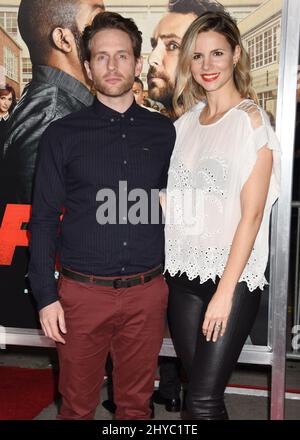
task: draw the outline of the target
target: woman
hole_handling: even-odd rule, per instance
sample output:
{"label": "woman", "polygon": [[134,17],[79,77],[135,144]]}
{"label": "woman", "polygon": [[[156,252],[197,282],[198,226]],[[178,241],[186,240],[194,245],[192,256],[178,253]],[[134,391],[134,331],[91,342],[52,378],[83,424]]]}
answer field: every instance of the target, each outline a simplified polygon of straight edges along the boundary
{"label": "woman", "polygon": [[16,96],[13,87],[6,85],[4,89],[0,89],[0,158],[3,158],[3,149],[7,131],[8,125],[8,120],[16,104]]}
{"label": "woman", "polygon": [[191,419],[228,419],[224,401],[224,391],[255,318],[260,303],[260,292],[267,283],[264,274],[268,258],[268,238],[270,210],[279,193],[279,144],[265,113],[256,103],[256,97],[250,85],[249,58],[243,47],[238,27],[228,14],[208,12],[194,21],[188,30],[182,43],[174,101],[176,111],[185,113],[176,121],[177,139],[170,165],[167,193],[166,250],[166,276],[170,290],[168,317],[175,348],[185,367],[189,381],[186,405]]}

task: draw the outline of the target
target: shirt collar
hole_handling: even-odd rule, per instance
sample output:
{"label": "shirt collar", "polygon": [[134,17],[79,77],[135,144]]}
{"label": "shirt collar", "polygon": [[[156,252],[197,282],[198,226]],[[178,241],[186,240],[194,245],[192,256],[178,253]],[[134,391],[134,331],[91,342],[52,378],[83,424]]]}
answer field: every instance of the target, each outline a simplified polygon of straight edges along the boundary
{"label": "shirt collar", "polygon": [[10,115],[9,116],[9,112],[7,112],[7,113],[2,116],[2,118],[0,115],[0,122],[2,120],[7,121],[8,120]]}
{"label": "shirt collar", "polygon": [[50,84],[54,85],[63,90],[87,106],[91,105],[93,101],[93,96],[88,89],[82,83],[72,76],[61,70],[44,65],[33,66],[33,80]]}
{"label": "shirt collar", "polygon": [[[96,98],[94,100],[93,107],[95,112],[100,116],[104,118],[119,117],[122,113],[118,112],[115,110],[107,106],[100,101]],[[123,113],[125,117],[132,116],[136,115],[141,107],[137,104],[136,103],[134,98],[133,97],[133,101],[130,107]]]}

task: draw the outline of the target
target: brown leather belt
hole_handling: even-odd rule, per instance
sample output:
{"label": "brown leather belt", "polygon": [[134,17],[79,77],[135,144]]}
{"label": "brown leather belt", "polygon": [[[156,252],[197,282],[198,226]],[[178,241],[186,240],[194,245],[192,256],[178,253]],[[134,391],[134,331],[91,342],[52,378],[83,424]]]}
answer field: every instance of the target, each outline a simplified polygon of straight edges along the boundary
{"label": "brown leather belt", "polygon": [[112,287],[116,289],[121,288],[128,288],[137,285],[146,283],[150,281],[154,278],[158,276],[162,273],[162,266],[160,265],[152,270],[145,273],[137,276],[117,278],[111,279],[107,279],[103,277],[81,274],[73,271],[62,266],[61,273],[62,275],[74,280],[85,283],[89,283],[97,285],[104,286]]}

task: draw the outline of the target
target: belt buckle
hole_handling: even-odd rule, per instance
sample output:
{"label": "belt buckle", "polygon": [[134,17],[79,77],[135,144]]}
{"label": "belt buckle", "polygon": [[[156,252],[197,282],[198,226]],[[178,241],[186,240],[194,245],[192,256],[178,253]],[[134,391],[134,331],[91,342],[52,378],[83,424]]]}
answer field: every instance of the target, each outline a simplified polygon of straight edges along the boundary
{"label": "belt buckle", "polygon": [[116,288],[121,288],[121,284],[123,280],[120,278],[113,280],[113,288],[118,289]]}

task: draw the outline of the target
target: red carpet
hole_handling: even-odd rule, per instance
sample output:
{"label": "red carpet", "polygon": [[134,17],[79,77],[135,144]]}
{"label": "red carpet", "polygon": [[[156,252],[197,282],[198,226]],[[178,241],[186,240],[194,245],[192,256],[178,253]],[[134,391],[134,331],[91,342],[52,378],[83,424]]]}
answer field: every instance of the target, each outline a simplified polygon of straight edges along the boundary
{"label": "red carpet", "polygon": [[32,369],[13,367],[0,367],[0,420],[31,420],[53,401],[55,397],[57,388],[57,379],[52,369]]}

